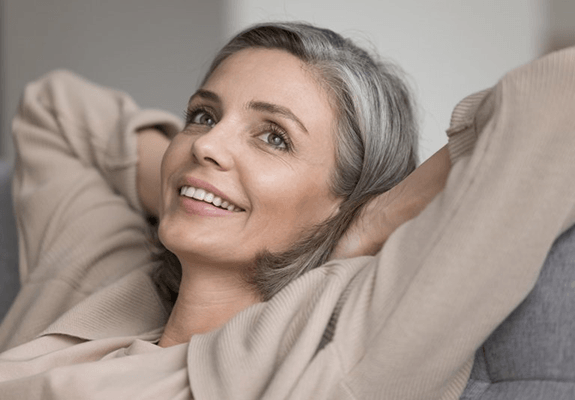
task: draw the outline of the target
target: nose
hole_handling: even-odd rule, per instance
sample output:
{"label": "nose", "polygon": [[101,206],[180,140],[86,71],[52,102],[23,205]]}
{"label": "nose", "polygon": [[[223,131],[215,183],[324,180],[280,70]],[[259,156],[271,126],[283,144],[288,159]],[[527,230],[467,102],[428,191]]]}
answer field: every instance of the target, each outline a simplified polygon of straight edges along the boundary
{"label": "nose", "polygon": [[198,136],[193,143],[191,149],[193,161],[201,165],[215,167],[220,170],[224,171],[232,168],[234,163],[232,151],[233,143],[232,133],[221,121],[208,131]]}

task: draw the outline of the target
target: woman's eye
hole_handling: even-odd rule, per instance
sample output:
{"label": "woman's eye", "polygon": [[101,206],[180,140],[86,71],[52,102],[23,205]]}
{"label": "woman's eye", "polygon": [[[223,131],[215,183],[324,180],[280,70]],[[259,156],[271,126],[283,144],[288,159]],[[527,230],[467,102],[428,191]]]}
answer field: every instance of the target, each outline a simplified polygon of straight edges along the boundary
{"label": "woman's eye", "polygon": [[204,111],[197,111],[191,115],[189,122],[193,124],[204,125],[211,127],[213,127],[216,123],[213,117],[208,113]]}
{"label": "woman's eye", "polygon": [[259,136],[260,139],[269,144],[277,148],[282,149],[287,149],[287,144],[285,139],[278,134],[276,133],[271,132],[267,132]]}

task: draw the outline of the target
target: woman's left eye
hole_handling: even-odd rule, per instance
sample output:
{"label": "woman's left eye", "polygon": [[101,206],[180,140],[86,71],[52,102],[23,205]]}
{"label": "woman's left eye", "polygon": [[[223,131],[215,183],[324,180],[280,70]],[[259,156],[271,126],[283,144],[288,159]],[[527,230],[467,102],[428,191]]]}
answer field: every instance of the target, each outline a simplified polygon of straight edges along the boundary
{"label": "woman's left eye", "polygon": [[193,123],[210,126],[211,127],[215,125],[215,122],[213,118],[208,113],[201,111],[196,114],[193,120]]}
{"label": "woman's left eye", "polygon": [[204,125],[209,127],[213,127],[216,123],[215,120],[210,113],[201,109],[191,111],[186,111],[186,120],[187,124]]}
{"label": "woman's left eye", "polygon": [[267,132],[258,136],[261,140],[279,149],[286,150],[288,149],[288,145],[286,139],[279,134],[274,132]]}

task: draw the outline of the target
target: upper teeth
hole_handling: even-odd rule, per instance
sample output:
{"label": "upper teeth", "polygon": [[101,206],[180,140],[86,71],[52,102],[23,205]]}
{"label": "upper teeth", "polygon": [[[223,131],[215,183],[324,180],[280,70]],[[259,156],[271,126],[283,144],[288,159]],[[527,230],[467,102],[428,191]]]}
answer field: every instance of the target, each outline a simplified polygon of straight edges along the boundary
{"label": "upper teeth", "polygon": [[242,209],[224,200],[217,196],[212,193],[200,188],[196,188],[189,186],[183,186],[180,190],[180,195],[192,198],[209,203],[211,203],[218,207],[232,211],[240,211]]}

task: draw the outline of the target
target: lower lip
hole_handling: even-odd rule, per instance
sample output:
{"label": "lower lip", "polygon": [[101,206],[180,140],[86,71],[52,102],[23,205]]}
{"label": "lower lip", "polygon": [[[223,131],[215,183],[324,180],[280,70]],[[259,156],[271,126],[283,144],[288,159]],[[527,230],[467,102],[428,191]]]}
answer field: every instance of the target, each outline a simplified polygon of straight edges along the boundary
{"label": "lower lip", "polygon": [[187,213],[202,216],[220,217],[227,216],[234,214],[234,212],[220,208],[208,203],[183,196],[179,197],[182,206]]}

